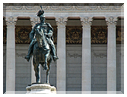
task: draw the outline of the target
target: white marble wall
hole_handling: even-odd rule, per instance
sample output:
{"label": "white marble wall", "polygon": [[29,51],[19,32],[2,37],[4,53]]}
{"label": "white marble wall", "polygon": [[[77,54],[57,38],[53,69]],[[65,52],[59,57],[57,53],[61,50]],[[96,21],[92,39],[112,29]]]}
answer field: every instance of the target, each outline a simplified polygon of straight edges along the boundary
{"label": "white marble wall", "polygon": [[107,48],[106,44],[96,45],[97,44],[92,44],[91,47],[92,48],[91,51],[91,90],[94,91],[106,91],[107,89]]}
{"label": "white marble wall", "polygon": [[28,48],[29,44],[16,44],[16,51],[15,49],[16,53],[16,67],[15,68],[16,76],[15,81],[16,81],[15,85],[16,83],[15,90],[18,91],[25,91],[25,87],[29,84],[31,83],[31,66],[30,62],[27,62],[24,58],[27,53]]}
{"label": "white marble wall", "polygon": [[81,79],[82,75],[82,67],[81,69],[82,65],[82,58],[81,60],[82,56],[82,46],[80,45],[70,45],[68,44],[66,48],[67,53],[66,56],[66,61],[67,59],[66,66],[66,91],[81,91],[82,87],[81,89],[82,85],[82,77]]}

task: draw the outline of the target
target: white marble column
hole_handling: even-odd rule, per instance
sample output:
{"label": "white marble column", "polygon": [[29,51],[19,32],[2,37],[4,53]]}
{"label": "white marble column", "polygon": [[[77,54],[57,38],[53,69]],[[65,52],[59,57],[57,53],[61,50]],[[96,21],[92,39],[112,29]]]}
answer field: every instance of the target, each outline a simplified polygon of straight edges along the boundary
{"label": "white marble column", "polygon": [[57,61],[57,91],[66,91],[66,24],[67,18],[63,17],[56,17],[57,31],[57,55],[59,58]]}
{"label": "white marble column", "polygon": [[106,19],[108,27],[108,33],[107,48],[107,91],[110,91],[108,92],[112,91],[116,91],[116,25],[117,17],[106,17]]}
{"label": "white marble column", "polygon": [[6,93],[8,93],[10,91],[15,91],[15,26],[17,19],[18,18],[14,17],[10,16],[11,17],[6,17],[7,32],[7,37],[6,52]]}
{"label": "white marble column", "polygon": [[[31,83],[35,83],[36,81],[35,73],[33,63],[33,55],[31,58]],[[38,22],[39,24],[39,20],[40,21],[38,17],[30,17],[30,21],[31,21],[32,28],[34,28],[34,27]]]}
{"label": "white marble column", "polygon": [[82,31],[83,31],[82,34],[82,89],[83,93],[90,93],[91,89],[91,25],[92,17],[81,17]]}

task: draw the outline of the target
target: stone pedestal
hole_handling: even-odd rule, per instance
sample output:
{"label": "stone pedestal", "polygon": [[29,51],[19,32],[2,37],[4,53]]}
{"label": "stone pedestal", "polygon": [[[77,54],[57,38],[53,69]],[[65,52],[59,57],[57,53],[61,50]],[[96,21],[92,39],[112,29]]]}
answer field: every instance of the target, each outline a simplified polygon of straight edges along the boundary
{"label": "stone pedestal", "polygon": [[25,94],[56,94],[56,88],[53,86],[48,85],[50,84],[33,84],[31,85],[26,87],[27,93]]}

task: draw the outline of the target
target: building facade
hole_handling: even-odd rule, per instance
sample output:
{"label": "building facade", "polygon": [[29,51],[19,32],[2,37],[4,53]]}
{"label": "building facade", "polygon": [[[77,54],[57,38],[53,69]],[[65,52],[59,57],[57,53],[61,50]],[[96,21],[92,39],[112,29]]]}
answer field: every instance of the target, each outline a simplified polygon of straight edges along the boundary
{"label": "building facade", "polygon": [[[27,53],[30,41],[29,38],[29,34],[32,28],[35,24],[39,22],[39,19],[36,14],[40,8],[39,5],[42,5],[45,12],[46,22],[51,24],[54,30],[54,34],[53,34],[55,45],[57,50],[57,54],[59,58],[57,62],[51,62],[50,80],[50,84],[55,86],[58,92],[61,91],[67,93],[70,91],[77,91],[81,93],[90,93],[96,91],[105,91],[110,93],[118,91],[122,93],[124,92],[123,88],[124,86],[123,82],[124,78],[124,73],[123,69],[124,65],[124,4],[110,4],[106,5],[102,4],[103,5],[94,4],[96,5],[86,4],[3,4],[3,11],[4,9],[3,18],[3,93],[10,91],[25,91],[26,86],[31,83],[35,82],[34,72],[32,64],[32,58],[30,62],[27,62],[24,58]],[[41,73],[42,78],[41,81],[45,83],[45,71],[42,70]]]}

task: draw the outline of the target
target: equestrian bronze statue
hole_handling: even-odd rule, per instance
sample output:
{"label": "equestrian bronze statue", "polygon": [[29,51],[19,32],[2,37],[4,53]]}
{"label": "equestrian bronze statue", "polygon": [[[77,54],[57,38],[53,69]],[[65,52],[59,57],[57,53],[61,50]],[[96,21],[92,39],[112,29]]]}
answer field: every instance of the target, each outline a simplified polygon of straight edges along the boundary
{"label": "equestrian bronze statue", "polygon": [[40,19],[40,23],[37,23],[32,30],[29,35],[31,42],[29,46],[28,53],[25,57],[25,58],[28,62],[33,54],[33,63],[36,79],[36,83],[40,83],[40,77],[39,73],[40,69],[39,68],[39,64],[41,64],[41,66],[42,66],[45,71],[46,69],[46,83],[49,83],[49,76],[50,64],[52,61],[52,60],[56,61],[58,58],[56,54],[56,51],[55,46],[53,42],[53,29],[49,23],[45,23],[44,9],[43,11],[41,6],[41,10],[38,11],[37,15]]}

